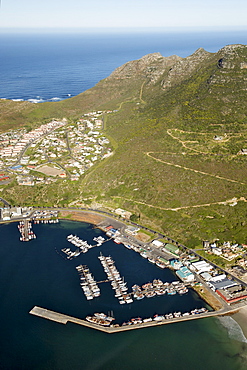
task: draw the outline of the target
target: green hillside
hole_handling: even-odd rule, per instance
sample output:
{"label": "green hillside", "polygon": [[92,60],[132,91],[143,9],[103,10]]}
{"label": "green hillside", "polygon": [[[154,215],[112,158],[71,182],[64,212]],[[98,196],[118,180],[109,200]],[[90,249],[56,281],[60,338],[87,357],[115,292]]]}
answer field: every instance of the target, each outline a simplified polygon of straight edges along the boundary
{"label": "green hillside", "polygon": [[71,123],[90,110],[115,110],[112,114],[104,115],[104,133],[109,138],[114,151],[114,155],[95,164],[75,183],[65,179],[50,185],[36,185],[27,189],[17,185],[14,181],[3,188],[1,195],[14,204],[55,205],[85,205],[112,210],[119,207],[131,211],[141,223],[171,235],[190,246],[201,245],[201,240],[217,238],[245,243],[246,205],[247,196],[246,163],[247,156],[239,153],[247,147],[247,46],[230,44],[216,53],[209,53],[202,49],[197,50],[192,56],[183,59],[175,56],[164,58],[158,53],[148,55],[137,61],[132,61],[114,71],[112,75],[101,81],[93,88],[73,98],[55,103],[31,104],[24,102],[18,103],[2,101],[0,119],[2,131],[19,126],[35,127],[54,118],[68,118]]}

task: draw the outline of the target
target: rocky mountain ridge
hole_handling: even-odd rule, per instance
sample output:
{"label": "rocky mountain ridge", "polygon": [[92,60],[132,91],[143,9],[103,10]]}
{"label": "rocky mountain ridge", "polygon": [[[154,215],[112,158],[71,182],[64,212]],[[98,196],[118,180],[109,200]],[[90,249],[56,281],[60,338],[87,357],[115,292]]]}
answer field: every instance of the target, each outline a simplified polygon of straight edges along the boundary
{"label": "rocky mountain ridge", "polygon": [[[16,102],[0,101],[0,123],[8,127],[18,124],[37,123],[44,118],[55,117],[62,118],[66,116],[76,117],[83,111],[94,109],[115,109],[125,101],[138,100],[141,95],[142,102],[150,102],[158,107],[166,101],[166,111],[168,112],[167,104],[171,93],[180,106],[171,108],[175,111],[185,110],[180,104],[183,99],[186,103],[187,111],[192,107],[196,109],[211,110],[213,100],[219,102],[218,106],[213,105],[212,112],[229,112],[229,115],[233,110],[233,103],[241,112],[241,119],[246,116],[242,103],[247,89],[247,46],[237,44],[235,45],[227,45],[215,53],[211,53],[201,48],[197,49],[193,54],[185,58],[175,55],[163,57],[159,52],[145,55],[140,59],[128,62],[114,70],[109,77],[102,80],[92,88],[72,98],[56,103],[43,103],[35,105],[27,102]],[[187,117],[192,117],[191,113],[186,113]],[[212,99],[207,99],[210,94]],[[235,118],[239,120],[239,114]],[[240,91],[241,99],[238,94]]]}
{"label": "rocky mountain ridge", "polygon": [[[247,60],[246,55],[243,55],[247,47],[244,45],[237,45],[228,45],[219,50],[217,53],[211,53],[201,48],[197,49],[192,55],[184,58],[174,55],[166,57],[163,57],[159,52],[146,55],[141,58],[140,59],[128,62],[114,70],[110,76],[105,79],[106,82],[110,82],[114,80],[121,80],[141,78],[145,78],[147,84],[154,84],[160,81],[161,87],[165,90],[173,86],[178,84],[185,79],[191,76],[200,69],[211,63],[215,63],[215,66],[224,69],[233,69],[238,67],[241,69],[247,69]],[[236,59],[241,58],[243,59],[236,62]]]}

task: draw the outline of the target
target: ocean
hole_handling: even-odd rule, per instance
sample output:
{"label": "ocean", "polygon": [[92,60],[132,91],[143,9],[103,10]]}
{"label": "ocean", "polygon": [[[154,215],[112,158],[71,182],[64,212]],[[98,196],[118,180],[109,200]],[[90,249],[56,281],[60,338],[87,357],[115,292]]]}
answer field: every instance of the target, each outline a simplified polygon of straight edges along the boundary
{"label": "ocean", "polygon": [[130,289],[134,283],[143,284],[157,278],[170,282],[178,279],[170,269],[160,269],[133,251],[109,241],[99,247],[94,248],[72,260],[67,260],[60,249],[71,246],[65,237],[72,233],[92,244],[94,236],[105,236],[103,232],[89,224],[71,221],[62,221],[58,224],[45,224],[33,225],[33,229],[38,238],[27,243],[19,240],[20,235],[16,223],[2,224],[0,228],[1,241],[0,246],[0,287],[1,295],[0,306],[1,324],[0,347],[0,369],[52,369],[56,370],[79,369],[98,370],[105,369],[119,370],[132,369],[192,369],[229,370],[246,369],[247,359],[247,345],[240,328],[232,319],[209,318],[114,334],[108,334],[70,323],[64,325],[31,315],[29,312],[35,305],[80,318],[95,312],[113,312],[118,324],[137,316],[147,317],[152,315],[179,311],[183,312],[207,305],[190,289],[186,295],[162,296],[140,300],[128,305],[120,305],[111,288],[109,283],[101,283],[101,296],[91,301],[87,301],[79,285],[79,276],[75,267],[80,264],[86,264],[98,282],[107,278],[98,259],[100,252],[104,255],[111,255],[120,273],[125,279]]}
{"label": "ocean", "polygon": [[131,33],[100,33],[94,32],[70,34],[58,34],[22,33],[16,34],[0,32],[0,98],[23,100],[29,100],[33,102],[56,101],[74,96],[92,87],[102,79],[107,77],[114,69],[129,61],[137,59],[149,53],[159,52],[164,56],[176,54],[182,57],[188,56],[201,46],[210,52],[215,52],[227,44],[239,43],[247,44],[247,31],[224,32],[219,30],[212,32],[183,33],[159,31],[153,32],[147,31]]}

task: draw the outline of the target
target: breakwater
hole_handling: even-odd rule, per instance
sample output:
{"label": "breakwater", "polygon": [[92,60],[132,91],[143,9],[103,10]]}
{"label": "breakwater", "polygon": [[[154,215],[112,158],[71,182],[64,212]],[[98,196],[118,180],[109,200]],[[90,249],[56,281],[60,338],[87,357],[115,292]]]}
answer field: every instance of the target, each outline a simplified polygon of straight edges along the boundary
{"label": "breakwater", "polygon": [[147,322],[138,323],[130,325],[120,326],[115,325],[108,327],[104,327],[82,319],[77,318],[64,314],[59,313],[43,308],[36,306],[28,313],[40,317],[63,324],[70,322],[84,326],[111,334],[111,333],[115,333],[132,330],[162,325],[169,324],[186,321],[199,319],[203,318],[219,316],[227,315],[235,313],[239,310],[231,308],[218,311],[206,312],[198,314],[175,317],[167,319],[163,319],[158,321],[154,320]]}

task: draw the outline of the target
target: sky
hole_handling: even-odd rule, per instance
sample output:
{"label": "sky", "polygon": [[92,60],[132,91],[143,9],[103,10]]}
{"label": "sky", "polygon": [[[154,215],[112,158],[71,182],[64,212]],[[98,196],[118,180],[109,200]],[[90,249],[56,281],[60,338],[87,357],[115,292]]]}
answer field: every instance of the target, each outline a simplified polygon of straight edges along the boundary
{"label": "sky", "polygon": [[27,29],[40,28],[68,29],[79,28],[122,28],[126,29],[137,28],[181,28],[187,29],[194,28],[217,29],[247,28],[247,0],[126,0],[1,0],[0,17],[0,29],[13,28]]}

